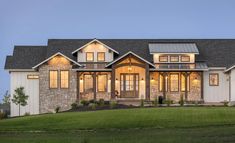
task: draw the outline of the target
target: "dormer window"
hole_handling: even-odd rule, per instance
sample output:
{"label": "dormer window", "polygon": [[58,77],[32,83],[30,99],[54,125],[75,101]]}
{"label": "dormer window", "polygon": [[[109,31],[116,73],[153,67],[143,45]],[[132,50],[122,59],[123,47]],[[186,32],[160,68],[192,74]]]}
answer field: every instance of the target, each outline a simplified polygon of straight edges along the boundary
{"label": "dormer window", "polygon": [[105,52],[98,52],[97,55],[97,61],[100,62],[104,62],[105,60]]}
{"label": "dormer window", "polygon": [[162,62],[168,62],[168,56],[159,56],[159,61]]}
{"label": "dormer window", "polygon": [[190,56],[181,56],[181,62],[190,62]]}
{"label": "dormer window", "polygon": [[170,62],[179,62],[179,56],[170,56]]}
{"label": "dormer window", "polygon": [[93,62],[94,60],[94,53],[92,52],[87,52],[86,55],[86,61],[89,62]]}

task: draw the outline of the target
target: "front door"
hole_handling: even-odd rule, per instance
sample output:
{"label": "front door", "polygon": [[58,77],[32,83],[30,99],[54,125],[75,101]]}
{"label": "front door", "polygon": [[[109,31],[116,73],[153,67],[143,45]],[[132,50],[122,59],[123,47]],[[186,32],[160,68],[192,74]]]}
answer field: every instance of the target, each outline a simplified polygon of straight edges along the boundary
{"label": "front door", "polygon": [[124,98],[138,98],[139,94],[139,74],[135,73],[124,73],[119,76],[121,76],[120,80],[121,79],[120,85],[121,97]]}

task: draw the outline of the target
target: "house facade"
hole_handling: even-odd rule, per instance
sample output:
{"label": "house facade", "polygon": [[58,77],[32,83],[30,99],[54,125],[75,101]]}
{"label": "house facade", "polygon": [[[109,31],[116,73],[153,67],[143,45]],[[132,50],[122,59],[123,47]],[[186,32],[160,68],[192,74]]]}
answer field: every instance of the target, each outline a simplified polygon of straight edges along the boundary
{"label": "house facade", "polygon": [[[142,99],[149,101],[155,100],[159,95],[176,103],[182,98],[186,101],[209,103],[218,103],[226,101],[233,105],[235,101],[235,40],[204,39],[98,39],[49,39],[47,46],[15,46],[13,55],[6,57],[5,69],[10,73],[10,91],[12,96],[17,87],[23,86],[27,95],[29,94],[28,105],[20,108],[22,116],[27,112],[31,114],[38,114],[52,112],[59,105],[63,111],[71,108],[71,104],[77,102],[84,100],[96,100],[103,99],[108,101],[112,100],[123,101],[138,101]],[[11,105],[11,116],[18,116],[18,106],[13,103]]]}

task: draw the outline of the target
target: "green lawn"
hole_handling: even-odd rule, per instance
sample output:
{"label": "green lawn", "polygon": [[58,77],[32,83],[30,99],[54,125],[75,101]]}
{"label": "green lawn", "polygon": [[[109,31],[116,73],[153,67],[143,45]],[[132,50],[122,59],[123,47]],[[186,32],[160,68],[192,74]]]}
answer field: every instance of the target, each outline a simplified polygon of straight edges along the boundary
{"label": "green lawn", "polygon": [[0,142],[18,142],[16,143],[25,142],[73,142],[118,143],[144,142],[148,143],[159,142],[182,142],[180,143],[189,142],[206,142],[204,143],[213,142],[235,142],[235,107],[230,107],[172,107],[168,108],[150,108],[136,109],[116,110],[112,110],[89,112],[77,112],[53,114],[15,118],[0,121]]}

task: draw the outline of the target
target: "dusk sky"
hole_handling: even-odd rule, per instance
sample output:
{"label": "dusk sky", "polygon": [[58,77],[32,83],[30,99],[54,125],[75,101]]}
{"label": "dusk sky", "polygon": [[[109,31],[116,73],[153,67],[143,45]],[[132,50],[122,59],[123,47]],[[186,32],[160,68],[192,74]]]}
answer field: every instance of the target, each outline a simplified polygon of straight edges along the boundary
{"label": "dusk sky", "polygon": [[131,39],[136,38],[167,38],[187,39],[198,38],[200,39],[205,38],[235,38],[235,0],[0,0],[0,86],[0,100],[7,89],[9,89],[9,76],[8,72],[4,70],[6,55],[11,55],[15,45],[46,45],[48,39],[57,38],[71,38],[76,39],[83,38],[116,38],[120,39],[127,38]]}

